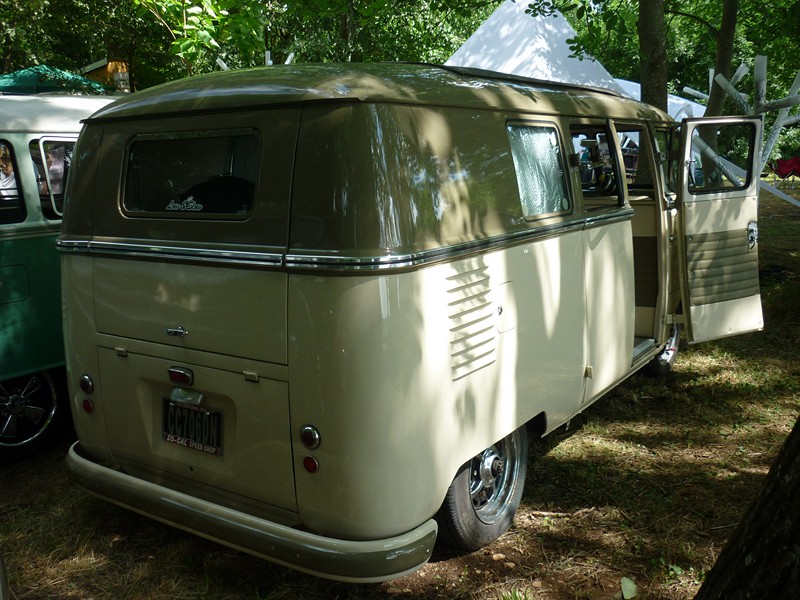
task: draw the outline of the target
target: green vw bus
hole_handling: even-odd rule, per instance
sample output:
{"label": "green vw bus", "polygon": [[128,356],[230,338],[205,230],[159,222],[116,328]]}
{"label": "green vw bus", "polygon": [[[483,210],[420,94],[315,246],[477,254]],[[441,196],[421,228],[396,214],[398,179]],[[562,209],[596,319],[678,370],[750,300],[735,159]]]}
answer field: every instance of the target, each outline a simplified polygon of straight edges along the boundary
{"label": "green vw bus", "polygon": [[59,262],[55,244],[60,230],[65,184],[82,120],[109,102],[112,98],[96,98],[65,96],[0,96],[0,460],[24,456],[43,444],[70,418],[64,392],[64,357],[61,319]]}

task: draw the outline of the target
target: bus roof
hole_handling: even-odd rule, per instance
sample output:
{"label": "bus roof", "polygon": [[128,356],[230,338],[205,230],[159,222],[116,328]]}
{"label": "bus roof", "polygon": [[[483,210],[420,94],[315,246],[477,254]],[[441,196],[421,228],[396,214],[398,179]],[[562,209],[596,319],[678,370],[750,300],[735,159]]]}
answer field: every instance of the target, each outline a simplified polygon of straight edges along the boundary
{"label": "bus roof", "polygon": [[82,121],[114,99],[110,96],[27,95],[0,95],[0,132],[79,133]]}
{"label": "bus roof", "polygon": [[207,112],[319,102],[385,102],[432,106],[459,106],[480,109],[489,108],[530,113],[591,115],[610,114],[619,117],[634,117],[668,121],[670,117],[656,109],[608,90],[529,79],[511,75],[473,69],[414,63],[328,63],[324,64],[282,65],[220,72],[179,80],[144,90],[123,98],[95,114],[93,119],[126,119],[194,112]]}

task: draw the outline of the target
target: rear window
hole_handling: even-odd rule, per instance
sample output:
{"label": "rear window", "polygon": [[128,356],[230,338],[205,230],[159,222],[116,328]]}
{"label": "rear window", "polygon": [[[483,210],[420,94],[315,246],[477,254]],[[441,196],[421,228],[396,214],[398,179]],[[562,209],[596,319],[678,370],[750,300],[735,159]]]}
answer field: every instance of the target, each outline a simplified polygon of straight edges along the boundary
{"label": "rear window", "polygon": [[253,131],[228,131],[224,132],[207,132],[183,135],[138,136],[128,148],[123,205],[124,211],[131,216],[189,219],[246,219],[252,211],[261,155],[260,137]]}

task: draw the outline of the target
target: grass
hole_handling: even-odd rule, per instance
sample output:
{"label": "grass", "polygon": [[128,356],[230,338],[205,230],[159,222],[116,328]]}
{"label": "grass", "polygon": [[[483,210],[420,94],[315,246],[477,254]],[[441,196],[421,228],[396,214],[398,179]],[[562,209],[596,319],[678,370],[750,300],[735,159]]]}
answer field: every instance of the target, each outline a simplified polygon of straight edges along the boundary
{"label": "grass", "polygon": [[636,584],[636,598],[691,599],[745,510],[758,492],[769,467],[800,411],[800,309],[800,208],[763,195],[760,222],[760,260],[766,328],[761,332],[682,349],[674,373],[665,380],[636,376],[586,411],[585,422],[533,443],[524,499],[513,529],[490,547],[469,555],[454,555],[438,549],[430,563],[417,573],[382,584],[358,586],[325,581],[288,570],[157,523],[94,498],[67,483],[63,462],[64,447],[0,470],[0,550],[6,559],[14,599],[208,599],[369,599],[376,598],[528,600],[599,599],[620,597],[622,578]]}

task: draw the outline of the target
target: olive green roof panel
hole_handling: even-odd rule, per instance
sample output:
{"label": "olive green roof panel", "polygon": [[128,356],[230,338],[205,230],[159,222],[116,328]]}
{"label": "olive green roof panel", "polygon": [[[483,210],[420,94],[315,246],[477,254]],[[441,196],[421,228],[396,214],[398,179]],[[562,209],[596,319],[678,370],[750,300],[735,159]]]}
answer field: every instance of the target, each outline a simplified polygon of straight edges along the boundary
{"label": "olive green roof panel", "polygon": [[202,111],[216,111],[318,102],[383,102],[498,109],[512,111],[571,114],[609,114],[669,120],[666,115],[651,107],[623,97],[611,91],[526,79],[499,73],[416,63],[326,63],[328,64],[280,65],[214,73],[175,81],[141,91],[119,100],[96,114],[93,119],[124,119]]}

